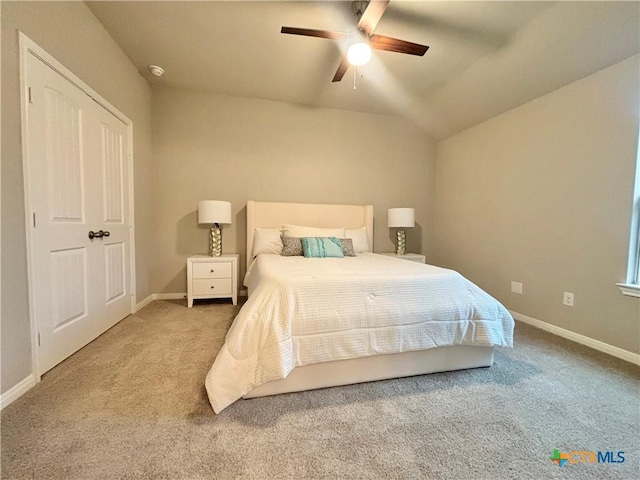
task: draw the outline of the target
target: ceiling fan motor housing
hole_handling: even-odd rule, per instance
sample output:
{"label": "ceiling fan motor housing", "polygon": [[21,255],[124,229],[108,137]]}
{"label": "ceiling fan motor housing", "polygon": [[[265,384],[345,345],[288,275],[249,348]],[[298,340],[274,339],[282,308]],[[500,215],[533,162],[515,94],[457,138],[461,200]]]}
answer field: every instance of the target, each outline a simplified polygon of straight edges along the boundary
{"label": "ceiling fan motor housing", "polygon": [[351,8],[353,13],[356,17],[358,21],[359,21],[363,14],[369,4],[369,1],[365,0],[356,0],[351,3]]}

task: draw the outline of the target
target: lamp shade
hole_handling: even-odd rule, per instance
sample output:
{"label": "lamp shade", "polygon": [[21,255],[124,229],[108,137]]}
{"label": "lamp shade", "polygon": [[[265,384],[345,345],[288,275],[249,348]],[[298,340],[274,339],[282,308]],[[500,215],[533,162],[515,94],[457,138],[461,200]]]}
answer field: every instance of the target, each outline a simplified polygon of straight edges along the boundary
{"label": "lamp shade", "polygon": [[388,210],[388,227],[415,227],[415,213],[413,208],[392,208]]}
{"label": "lamp shade", "polygon": [[200,201],[198,205],[198,220],[199,224],[231,224],[231,203],[224,201],[204,200],[206,201]]}

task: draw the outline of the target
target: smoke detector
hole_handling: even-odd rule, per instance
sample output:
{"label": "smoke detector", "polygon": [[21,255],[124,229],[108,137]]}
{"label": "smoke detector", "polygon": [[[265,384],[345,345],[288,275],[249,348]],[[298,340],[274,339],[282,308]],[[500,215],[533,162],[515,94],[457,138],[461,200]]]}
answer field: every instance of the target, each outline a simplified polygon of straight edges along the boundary
{"label": "smoke detector", "polygon": [[152,75],[157,76],[155,77],[160,77],[164,74],[164,70],[162,67],[155,65],[151,65],[148,67]]}

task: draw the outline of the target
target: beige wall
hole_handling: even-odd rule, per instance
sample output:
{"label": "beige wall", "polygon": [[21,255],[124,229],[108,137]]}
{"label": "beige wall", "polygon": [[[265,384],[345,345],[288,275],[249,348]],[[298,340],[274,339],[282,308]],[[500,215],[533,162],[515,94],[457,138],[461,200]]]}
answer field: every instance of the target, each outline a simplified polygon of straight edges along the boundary
{"label": "beige wall", "polygon": [[152,100],[153,147],[155,165],[153,183],[154,218],[155,236],[150,248],[157,261],[151,266],[153,292],[186,292],[185,260],[189,255],[206,252],[208,248],[207,230],[197,225],[197,204],[201,199],[230,200],[233,210],[233,224],[223,228],[223,251],[240,253],[245,266],[246,200],[313,203],[373,204],[375,208],[375,251],[393,251],[393,234],[387,227],[386,208],[397,206],[415,207],[418,226],[407,233],[408,251],[428,252],[435,161],[433,144],[418,130],[401,118],[329,109],[312,108],[277,102],[233,97],[165,88],[153,89]]}
{"label": "beige wall", "polygon": [[141,299],[151,293],[148,273],[149,255],[145,246],[149,244],[151,215],[150,189],[151,151],[150,116],[150,89],[147,83],[89,10],[83,2],[2,2],[1,6],[2,20],[2,148],[2,226],[2,269],[1,288],[2,308],[1,331],[1,393],[5,392],[31,374],[31,357],[26,262],[24,199],[23,184],[20,124],[18,29],[23,32],[47,51],[132,120],[134,127],[136,244],[137,295]]}
{"label": "beige wall", "polygon": [[[614,283],[625,281],[632,209],[633,186],[638,146],[639,84],[638,55],[438,143],[433,258],[438,264],[456,269],[503,302],[509,309],[632,352],[639,352],[640,330],[640,299],[623,296]],[[563,291],[575,292],[575,308],[562,306]],[[510,294],[510,281],[524,282],[524,295]]]}

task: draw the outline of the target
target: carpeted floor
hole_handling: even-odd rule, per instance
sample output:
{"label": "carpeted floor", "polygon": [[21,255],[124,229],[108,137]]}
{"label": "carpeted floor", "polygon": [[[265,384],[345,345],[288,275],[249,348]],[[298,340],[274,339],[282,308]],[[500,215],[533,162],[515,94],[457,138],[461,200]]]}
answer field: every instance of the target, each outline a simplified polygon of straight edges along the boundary
{"label": "carpeted floor", "polygon": [[[222,303],[200,304],[188,310],[182,301],[157,301],[129,317],[45,375],[41,383],[1,412],[2,479],[116,479],[334,478],[569,479],[640,478],[640,370],[634,366],[519,323],[516,328],[515,349],[497,351],[494,367],[399,379],[236,402],[217,416],[207,403],[203,381],[238,307]],[[550,459],[555,449],[568,454],[571,450],[624,452],[625,463],[553,464]]]}

